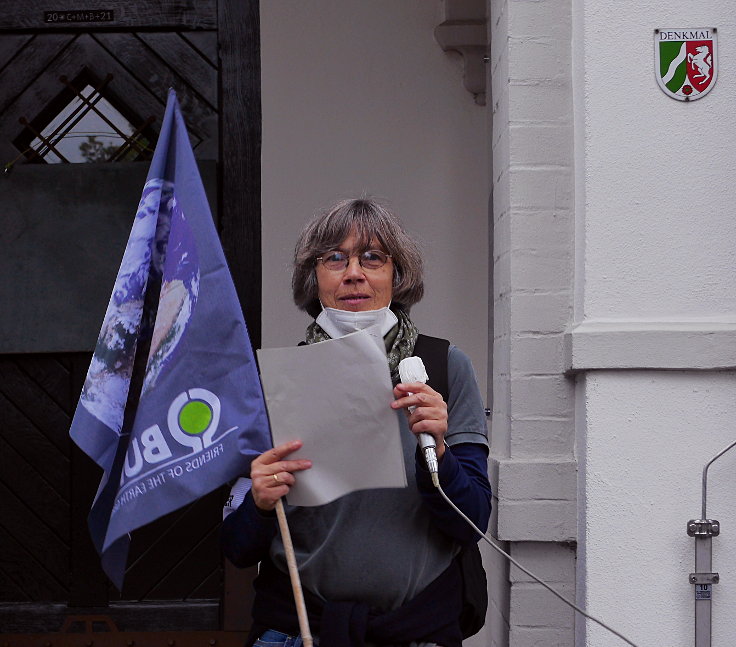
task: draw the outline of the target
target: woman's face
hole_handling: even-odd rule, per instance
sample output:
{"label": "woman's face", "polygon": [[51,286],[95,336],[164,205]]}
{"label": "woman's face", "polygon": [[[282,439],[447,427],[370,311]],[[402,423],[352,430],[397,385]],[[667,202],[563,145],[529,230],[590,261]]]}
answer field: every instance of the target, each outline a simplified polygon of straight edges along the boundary
{"label": "woman's face", "polygon": [[[317,262],[316,271],[319,298],[323,306],[348,311],[364,311],[375,310],[388,306],[392,298],[393,274],[393,266],[391,257],[381,268],[372,270],[362,268],[357,255],[364,250],[355,248],[357,243],[354,231],[339,244],[339,249],[350,256],[348,266],[340,271],[328,270],[321,262]],[[375,239],[368,248],[385,251]]]}

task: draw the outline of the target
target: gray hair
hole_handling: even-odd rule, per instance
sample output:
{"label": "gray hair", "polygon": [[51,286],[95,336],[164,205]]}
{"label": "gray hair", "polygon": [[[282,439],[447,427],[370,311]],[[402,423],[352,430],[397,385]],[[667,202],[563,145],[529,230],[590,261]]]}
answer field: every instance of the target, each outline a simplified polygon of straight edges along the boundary
{"label": "gray hair", "polygon": [[361,198],[341,201],[309,222],[300,234],[295,248],[292,281],[293,298],[297,306],[315,318],[320,312],[316,271],[316,259],[324,253],[337,248],[351,232],[355,232],[359,249],[369,249],[372,241],[378,240],[386,253],[391,255],[394,268],[392,298],[392,305],[407,311],[422,298],[424,292],[422,259],[417,242],[407,234],[394,214],[386,207],[374,199]]}

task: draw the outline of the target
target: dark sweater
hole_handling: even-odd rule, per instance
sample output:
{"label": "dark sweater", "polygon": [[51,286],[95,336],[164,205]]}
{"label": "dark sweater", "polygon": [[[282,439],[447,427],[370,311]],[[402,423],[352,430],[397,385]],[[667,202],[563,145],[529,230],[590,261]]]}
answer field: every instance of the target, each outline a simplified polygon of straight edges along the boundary
{"label": "dark sweater", "polygon": [[[491,491],[486,474],[487,448],[478,444],[466,443],[452,446],[445,454],[439,466],[440,484],[447,495],[482,531],[487,528],[491,510]],[[249,491],[240,507],[226,517],[222,525],[221,542],[224,553],[233,564],[240,567],[254,566],[267,556],[271,542],[277,532],[276,513],[264,513],[258,510]],[[461,544],[479,541],[479,537],[454,510],[450,508],[432,484],[430,475],[417,453],[416,480],[424,503],[429,509],[437,524],[443,531]]]}
{"label": "dark sweater", "polygon": [[[417,596],[397,609],[387,612],[369,608],[365,603],[348,601],[323,601],[308,591],[304,592],[310,628],[314,635],[319,636],[320,647],[363,647],[366,640],[387,647],[403,647],[414,641],[438,643],[446,647],[460,647],[462,642],[459,620],[462,603],[462,581],[458,563],[454,561],[443,573]],[[246,645],[250,646],[266,629],[274,629],[292,635],[299,634],[298,620],[289,578],[267,560],[262,563],[259,575],[255,580],[256,598],[253,609],[253,625]]]}

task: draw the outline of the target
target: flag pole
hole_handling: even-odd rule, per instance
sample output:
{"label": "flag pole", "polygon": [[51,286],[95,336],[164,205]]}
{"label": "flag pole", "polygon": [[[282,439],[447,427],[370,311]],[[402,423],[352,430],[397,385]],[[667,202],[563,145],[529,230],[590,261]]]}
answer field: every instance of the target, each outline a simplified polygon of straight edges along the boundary
{"label": "flag pole", "polygon": [[308,620],[306,610],[301,583],[297,567],[295,555],[288,525],[283,504],[282,499],[278,499],[276,503],[276,511],[280,530],[284,546],[297,612],[301,636],[304,647],[313,647],[313,642]]}

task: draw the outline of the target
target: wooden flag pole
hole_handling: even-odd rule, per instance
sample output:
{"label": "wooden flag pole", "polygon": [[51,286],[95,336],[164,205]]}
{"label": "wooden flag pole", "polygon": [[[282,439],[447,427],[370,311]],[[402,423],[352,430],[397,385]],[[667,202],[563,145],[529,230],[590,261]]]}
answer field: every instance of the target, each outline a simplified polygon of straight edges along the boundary
{"label": "wooden flag pole", "polygon": [[280,498],[276,503],[276,510],[279,526],[283,541],[292,588],[296,606],[301,636],[304,647],[313,647],[313,641],[310,629],[299,575],[294,551],[289,529],[282,500]]}

